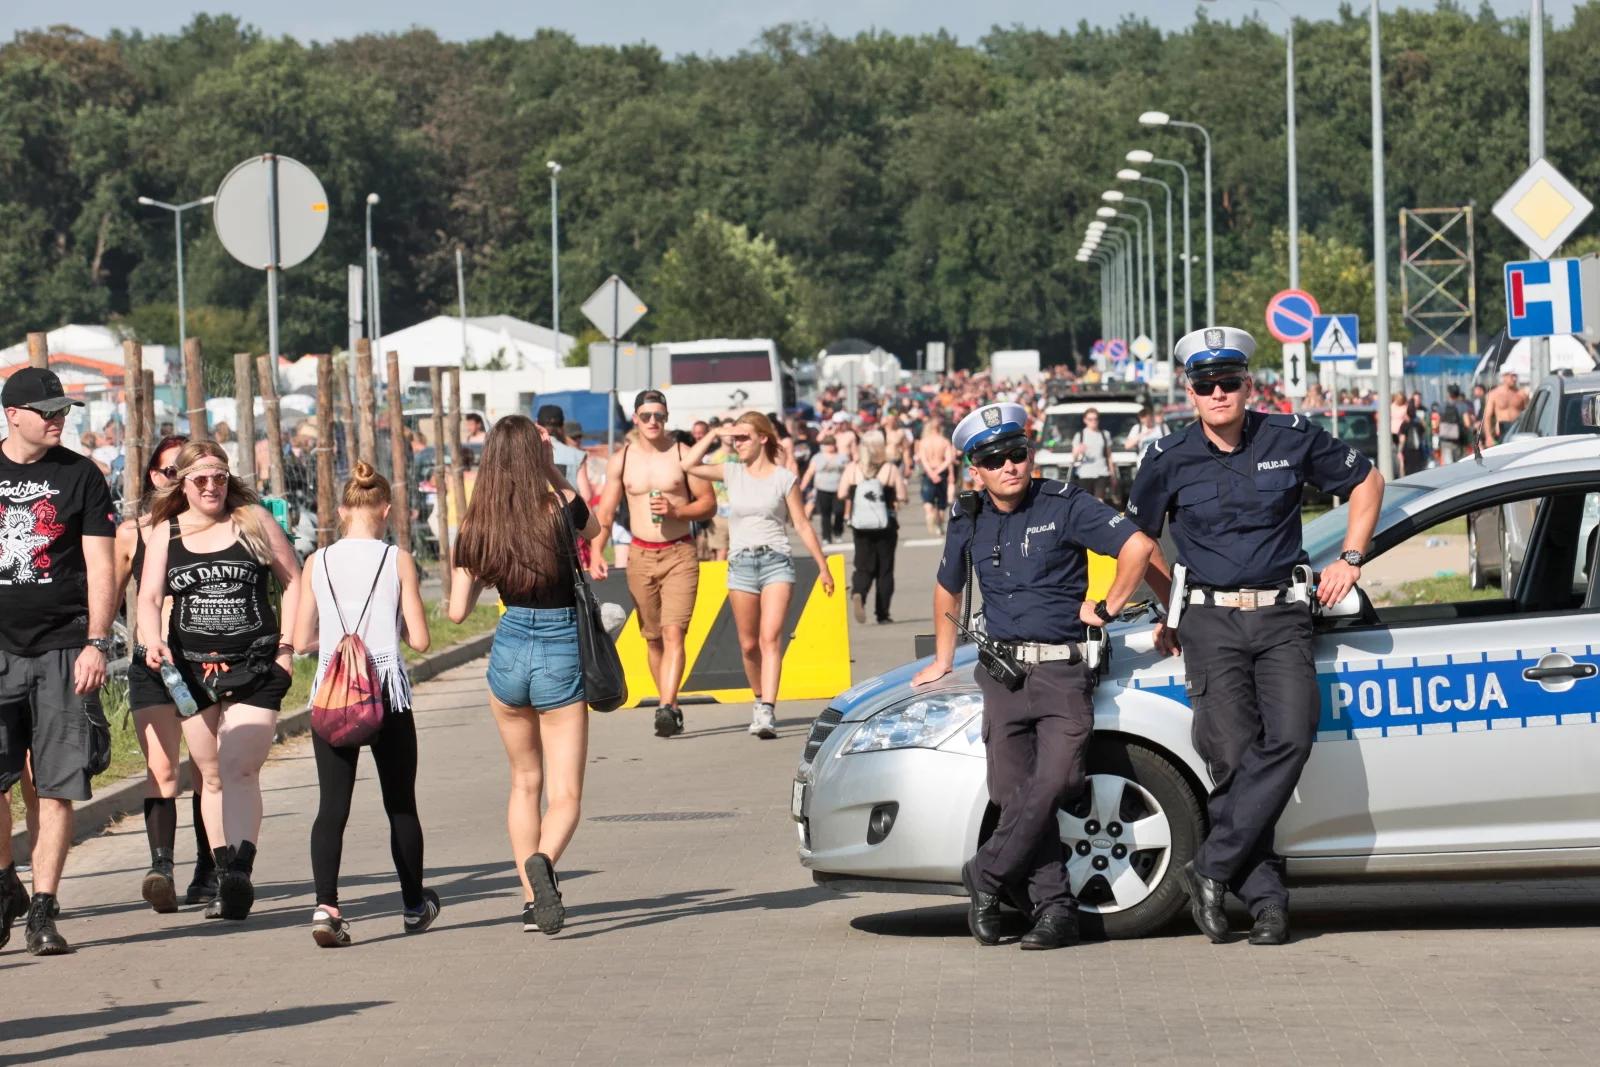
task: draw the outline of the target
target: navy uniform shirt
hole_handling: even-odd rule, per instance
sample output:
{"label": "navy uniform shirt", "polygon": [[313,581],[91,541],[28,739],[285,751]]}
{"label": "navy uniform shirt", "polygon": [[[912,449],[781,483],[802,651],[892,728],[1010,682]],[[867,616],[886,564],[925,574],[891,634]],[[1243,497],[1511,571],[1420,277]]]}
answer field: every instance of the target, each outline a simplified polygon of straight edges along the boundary
{"label": "navy uniform shirt", "polygon": [[953,506],[937,580],[948,591],[959,593],[966,581],[963,548],[970,549],[976,583],[981,591],[987,633],[998,640],[1055,644],[1083,640],[1086,633],[1078,612],[1087,595],[1088,571],[1086,549],[1115,557],[1134,532],[1133,525],[1120,514],[1079,487],[1050,480],[1032,480],[1023,503],[1010,514],[996,510],[986,493],[979,493],[983,506],[975,519]]}
{"label": "navy uniform shirt", "polygon": [[1333,495],[1345,496],[1366,478],[1373,465],[1364,455],[1313,424],[1304,416],[1247,412],[1239,446],[1231,453],[1220,450],[1205,435],[1198,422],[1157,441],[1147,452],[1130,492],[1128,515],[1148,535],[1158,538],[1169,515],[1180,561],[1187,567],[1189,585],[1262,588],[1288,582],[1294,565],[1305,562],[1300,512],[1302,487],[1308,482]]}

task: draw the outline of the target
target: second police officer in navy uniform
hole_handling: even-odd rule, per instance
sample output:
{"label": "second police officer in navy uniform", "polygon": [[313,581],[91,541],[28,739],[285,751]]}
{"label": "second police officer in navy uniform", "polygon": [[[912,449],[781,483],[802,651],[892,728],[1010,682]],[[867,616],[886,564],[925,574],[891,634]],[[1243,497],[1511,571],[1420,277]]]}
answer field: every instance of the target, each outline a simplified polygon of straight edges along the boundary
{"label": "second police officer in navy uniform", "polygon": [[[1215,943],[1232,938],[1222,904],[1229,890],[1241,898],[1252,916],[1251,944],[1283,944],[1290,938],[1282,859],[1273,851],[1274,826],[1290,800],[1314,739],[1321,706],[1312,649],[1310,574],[1302,541],[1301,496],[1307,482],[1349,501],[1344,553],[1320,574],[1314,595],[1324,606],[1340,602],[1357,582],[1383,496],[1384,480],[1366,457],[1301,416],[1248,411],[1252,387],[1247,365],[1255,342],[1245,330],[1213,327],[1189,333],[1179,341],[1174,354],[1183,364],[1197,421],[1151,446],[1130,490],[1128,516],[1150,537],[1159,537],[1168,518],[1185,579],[1176,634],[1159,624],[1155,640],[1165,652],[1183,651],[1187,693],[1194,713],[1193,740],[1215,784],[1208,800],[1209,833],[1184,871],[1196,924]],[[1166,578],[1152,574],[1151,588],[1164,599],[1170,596]]]}
{"label": "second police officer in navy uniform", "polygon": [[[1077,904],[1070,891],[1056,812],[1085,786],[1085,756],[1092,729],[1094,672],[1084,660],[1086,625],[1099,626],[1121,610],[1143,576],[1156,544],[1118,513],[1077,486],[1033,479],[1025,409],[1013,402],[983,406],[960,421],[952,442],[972,462],[983,491],[964,495],[952,509],[934,594],[935,660],[914,677],[914,686],[931,683],[951,671],[958,629],[950,619],[959,609],[969,561],[982,596],[987,634],[1010,669],[1007,685],[981,667],[975,673],[984,698],[983,726],[990,798],[1000,809],[999,825],[962,872],[970,898],[969,929],[981,944],[999,942],[999,895],[1004,889],[1021,908],[1031,904],[1034,926],[1020,941],[1024,949],[1052,949],[1078,941]],[[1087,549],[1116,558],[1116,575],[1104,600],[1089,604]]]}

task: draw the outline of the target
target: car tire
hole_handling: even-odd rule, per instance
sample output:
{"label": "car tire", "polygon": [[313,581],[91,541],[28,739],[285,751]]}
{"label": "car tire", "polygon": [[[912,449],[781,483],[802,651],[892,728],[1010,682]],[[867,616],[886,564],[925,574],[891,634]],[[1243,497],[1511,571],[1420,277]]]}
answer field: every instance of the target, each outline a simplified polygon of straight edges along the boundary
{"label": "car tire", "polygon": [[1129,939],[1143,937],[1157,932],[1186,909],[1187,897],[1181,878],[1182,867],[1193,859],[1204,835],[1206,826],[1203,798],[1189,778],[1170,757],[1144,746],[1116,736],[1092,740],[1087,763],[1088,774],[1111,774],[1125,778],[1148,792],[1166,815],[1171,830],[1171,845],[1163,874],[1145,899],[1131,908],[1105,913],[1085,907],[1080,914],[1082,936],[1094,939]]}

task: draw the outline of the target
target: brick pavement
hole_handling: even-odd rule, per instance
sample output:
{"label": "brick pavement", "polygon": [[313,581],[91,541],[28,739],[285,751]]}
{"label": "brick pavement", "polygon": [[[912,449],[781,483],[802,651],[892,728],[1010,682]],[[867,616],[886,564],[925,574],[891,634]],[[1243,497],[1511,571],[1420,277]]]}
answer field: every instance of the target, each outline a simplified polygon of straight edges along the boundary
{"label": "brick pavement", "polygon": [[[193,909],[157,917],[137,899],[146,845],[137,819],[76,848],[69,867],[62,930],[80,949],[73,957],[36,961],[19,949],[20,929],[0,959],[0,1065],[64,1059],[122,1065],[134,1056],[170,1063],[529,1063],[797,1064],[1118,1061],[1205,1063],[1577,1063],[1593,1056],[1600,937],[1591,928],[1600,880],[1305,890],[1296,895],[1298,943],[1278,950],[1210,946],[1183,926],[1162,937],[1034,955],[972,943],[958,903],[903,896],[842,897],[814,888],[795,860],[787,787],[814,704],[780,708],[783,737],[763,744],[744,734],[745,708],[690,708],[685,737],[659,741],[642,711],[594,717],[585,819],[563,864],[570,924],[559,938],[523,933],[504,831],[505,760],[482,698],[481,663],[453,671],[420,688],[420,791],[431,883],[446,902],[438,926],[419,939],[402,936],[377,783],[365,761],[346,846],[343,894],[357,944],[341,951],[316,950],[306,929],[311,903],[307,840],[316,787],[307,743],[285,747],[266,770],[267,806],[256,914],[244,925],[204,922]],[[927,559],[908,559],[895,627],[857,629],[858,672],[888,665],[926,622]],[[671,821],[612,817],[678,813]]]}

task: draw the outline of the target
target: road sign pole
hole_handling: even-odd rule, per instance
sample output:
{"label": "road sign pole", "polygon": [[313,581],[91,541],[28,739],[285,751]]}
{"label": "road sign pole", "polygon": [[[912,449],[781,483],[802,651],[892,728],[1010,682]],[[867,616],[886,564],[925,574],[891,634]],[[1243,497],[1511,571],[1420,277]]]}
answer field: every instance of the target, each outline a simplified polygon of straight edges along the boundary
{"label": "road sign pole", "polygon": [[612,323],[610,332],[611,356],[611,387],[609,393],[610,402],[606,416],[608,425],[608,455],[615,453],[615,411],[618,405],[617,377],[619,368],[619,352],[620,286],[612,284]]}
{"label": "road sign pole", "polygon": [[[273,366],[276,368],[279,350],[278,293],[278,271],[280,260],[280,238],[278,192],[278,163],[276,154],[268,154],[266,158],[268,168],[267,195],[269,262],[266,270],[268,290],[268,352]],[[253,456],[254,443],[252,439],[240,443],[241,451],[248,449]]]}
{"label": "road sign pole", "polygon": [[1379,0],[1370,0],[1370,60],[1372,201],[1375,302],[1375,328],[1377,371],[1378,456],[1380,473],[1386,478],[1394,477],[1393,443],[1384,418],[1385,406],[1389,401],[1390,375],[1388,354],[1387,253],[1385,203],[1383,118],[1380,51],[1380,21]]}
{"label": "road sign pole", "polygon": [[[1544,9],[1543,0],[1531,0],[1530,11],[1529,135],[1529,152],[1530,166],[1544,156],[1545,128],[1544,54],[1543,39]],[[1530,353],[1530,384],[1535,387],[1548,375],[1550,368],[1550,343],[1547,337],[1533,338]]]}

